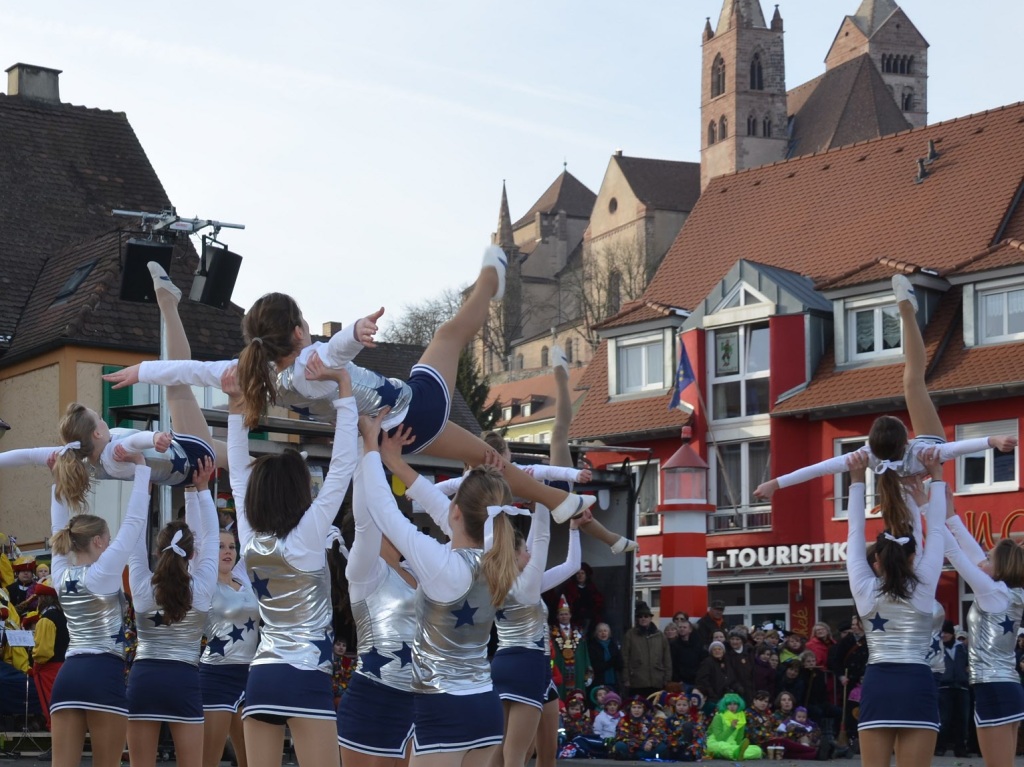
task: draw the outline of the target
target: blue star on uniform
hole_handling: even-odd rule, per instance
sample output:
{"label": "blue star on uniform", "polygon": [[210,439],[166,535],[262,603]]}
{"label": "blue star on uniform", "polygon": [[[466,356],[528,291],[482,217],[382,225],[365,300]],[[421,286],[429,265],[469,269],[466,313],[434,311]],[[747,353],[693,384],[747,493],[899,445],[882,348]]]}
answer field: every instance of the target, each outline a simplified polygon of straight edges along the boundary
{"label": "blue star on uniform", "polygon": [[323,639],[311,643],[320,651],[320,655],[318,665],[331,661],[333,653],[333,636],[330,631],[326,631]]}
{"label": "blue star on uniform", "polygon": [[252,587],[258,599],[266,597],[267,598],[271,598],[268,585],[269,583],[269,578],[265,579],[261,579],[255,571],[253,570],[251,582]]}
{"label": "blue star on uniform", "polygon": [[394,654],[400,661],[401,668],[411,663],[412,653],[412,648],[407,643],[403,641],[401,649],[394,652]]}
{"label": "blue star on uniform", "polygon": [[216,636],[208,641],[207,646],[209,649],[211,655],[215,653],[220,654],[223,658],[225,655],[225,649],[227,645],[227,640],[226,640]]}
{"label": "blue star on uniform", "polygon": [[188,475],[189,464],[187,456],[183,453],[179,454],[172,451],[171,458],[172,471],[179,474]]}
{"label": "blue star on uniform", "polygon": [[386,382],[375,389],[380,399],[380,407],[394,407],[397,401],[398,389],[390,383]]}
{"label": "blue star on uniform", "polygon": [[246,631],[255,631],[255,619],[251,618],[244,623]]}
{"label": "blue star on uniform", "polygon": [[164,618],[163,614],[157,610],[152,616],[148,616],[148,620],[152,621],[155,627],[165,625]]}
{"label": "blue star on uniform", "polygon": [[309,407],[298,406],[293,404],[290,409],[294,412],[299,415],[301,419],[307,420],[311,418],[311,411]]}
{"label": "blue star on uniform", "polygon": [[228,633],[232,643],[243,640],[244,628],[232,624],[232,630]]}
{"label": "blue star on uniform", "polygon": [[881,617],[879,612],[876,611],[876,614],[874,618],[868,618],[872,625],[872,631],[885,631],[884,625],[889,621]]}
{"label": "blue star on uniform", "polygon": [[75,579],[68,579],[65,583],[66,594],[78,593],[78,586],[79,580]]}
{"label": "blue star on uniform", "polygon": [[1014,621],[1008,614],[1004,619],[999,625],[1003,628],[1004,634],[1011,633],[1014,631]]}
{"label": "blue star on uniform", "polygon": [[113,640],[116,646],[121,645],[125,645],[126,641],[125,633],[123,624],[122,624],[117,634],[109,636]]}
{"label": "blue star on uniform", "polygon": [[941,641],[938,636],[934,636],[931,645],[931,650],[935,653],[940,652],[941,648]]}
{"label": "blue star on uniform", "polygon": [[474,618],[475,612],[479,609],[470,606],[468,600],[464,600],[463,606],[457,610],[450,611],[456,618],[455,628],[465,625],[474,625]]}
{"label": "blue star on uniform", "polygon": [[372,647],[369,652],[360,655],[361,667],[365,673],[375,675],[381,679],[381,668],[394,660],[379,653],[376,647]]}
{"label": "blue star on uniform", "polygon": [[507,620],[504,609],[498,609],[495,613],[495,621]]}
{"label": "blue star on uniform", "polygon": [[543,639],[539,639],[534,642],[535,645],[540,649],[545,649],[546,645],[545,640]]}

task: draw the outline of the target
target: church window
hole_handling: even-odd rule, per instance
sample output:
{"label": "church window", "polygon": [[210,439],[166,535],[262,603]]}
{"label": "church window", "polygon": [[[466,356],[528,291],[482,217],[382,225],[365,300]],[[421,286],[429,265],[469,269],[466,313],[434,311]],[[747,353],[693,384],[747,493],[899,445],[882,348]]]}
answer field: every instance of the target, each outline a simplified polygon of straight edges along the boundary
{"label": "church window", "polygon": [[912,89],[906,89],[903,94],[902,99],[902,111],[913,111],[914,107],[914,94]]}
{"label": "church window", "polygon": [[769,138],[772,136],[772,125],[771,120],[769,116],[764,116],[762,123],[762,136]]}
{"label": "church window", "polygon": [[750,67],[750,90],[764,90],[763,69],[760,52],[754,54]]}
{"label": "church window", "polygon": [[891,56],[888,54],[883,54],[881,58],[882,68],[882,73],[888,73],[892,71],[891,66]]}
{"label": "church window", "polygon": [[609,275],[606,314],[610,316],[618,312],[621,305],[621,273],[617,270],[613,270]]}
{"label": "church window", "polygon": [[565,343],[565,349],[566,361],[570,363],[574,362],[573,361],[573,339],[567,339]]}
{"label": "church window", "polygon": [[711,79],[711,93],[712,99],[725,93],[726,85],[726,66],[724,60],[720,54],[715,59],[712,66]]}
{"label": "church window", "polygon": [[749,115],[747,121],[747,136],[757,136],[757,120],[755,116]]}
{"label": "church window", "polygon": [[524,366],[524,358],[523,354],[517,354],[515,360],[515,370],[522,370]]}
{"label": "church window", "polygon": [[549,364],[549,349],[546,345],[541,348],[541,366],[546,368]]}
{"label": "church window", "polygon": [[724,140],[728,135],[728,124],[726,116],[721,116],[719,124],[719,139]]}
{"label": "church window", "polygon": [[902,55],[899,59],[899,64],[898,69],[900,74],[907,74],[907,57]]}
{"label": "church window", "polygon": [[914,70],[914,56],[909,56],[907,63],[907,74],[913,74]]}
{"label": "church window", "polygon": [[717,128],[716,124],[713,120],[709,125],[708,130],[708,145],[712,145],[716,143],[717,137]]}

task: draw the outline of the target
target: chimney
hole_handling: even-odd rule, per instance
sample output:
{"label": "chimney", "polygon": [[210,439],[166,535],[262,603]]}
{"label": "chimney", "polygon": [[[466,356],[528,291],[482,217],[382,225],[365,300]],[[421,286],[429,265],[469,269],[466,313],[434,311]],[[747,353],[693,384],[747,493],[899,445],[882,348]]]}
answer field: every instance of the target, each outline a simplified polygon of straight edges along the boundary
{"label": "chimney", "polygon": [[342,329],[342,322],[334,321],[323,322],[322,329],[322,335],[329,338],[332,337]]}
{"label": "chimney", "polygon": [[917,166],[918,170],[917,175],[915,178],[915,184],[921,184],[930,174],[925,168],[926,159],[920,157],[917,161]]}
{"label": "chimney", "polygon": [[933,139],[928,139],[928,153],[926,157],[926,164],[931,164],[940,156],[936,149],[935,142]]}
{"label": "chimney", "polygon": [[52,103],[60,103],[59,92],[59,76],[62,70],[58,70],[21,63],[17,63],[6,70],[8,77],[8,95]]}

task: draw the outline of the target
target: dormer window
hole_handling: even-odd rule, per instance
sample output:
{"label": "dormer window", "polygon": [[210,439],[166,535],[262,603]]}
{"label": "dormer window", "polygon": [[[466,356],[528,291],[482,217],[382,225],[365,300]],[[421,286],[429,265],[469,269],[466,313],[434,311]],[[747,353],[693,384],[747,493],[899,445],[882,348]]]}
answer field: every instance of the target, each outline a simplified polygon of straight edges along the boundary
{"label": "dormer window", "polygon": [[976,300],[978,309],[977,313],[978,343],[983,344],[1000,343],[1024,339],[1024,283],[1019,281],[1015,283],[996,285],[992,287],[978,290]]}
{"label": "dormer window", "polygon": [[502,420],[507,422],[511,420],[513,411],[511,405],[502,407]]}
{"label": "dormer window", "polygon": [[661,389],[665,388],[664,365],[664,340],[661,332],[653,335],[647,335],[625,339],[618,342],[616,351],[617,367],[617,390],[619,394]]}
{"label": "dormer window", "polygon": [[869,299],[847,302],[846,306],[847,322],[846,328],[850,346],[848,358],[852,361],[885,356],[894,356],[902,353],[902,327],[898,309],[891,295],[884,298]]}
{"label": "dormer window", "polygon": [[713,360],[710,371],[710,382],[712,405],[712,419],[719,420],[747,417],[767,413],[769,409],[769,327],[767,323],[752,324],[718,328],[708,334]]}
{"label": "dormer window", "polygon": [[520,415],[524,417],[530,416],[532,412],[532,402],[523,402],[520,407]]}

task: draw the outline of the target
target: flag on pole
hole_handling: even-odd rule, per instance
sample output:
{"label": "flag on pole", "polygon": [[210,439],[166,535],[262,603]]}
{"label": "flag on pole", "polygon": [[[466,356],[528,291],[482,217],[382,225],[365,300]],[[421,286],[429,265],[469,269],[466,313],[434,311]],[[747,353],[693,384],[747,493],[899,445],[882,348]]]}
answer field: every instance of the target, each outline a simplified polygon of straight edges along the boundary
{"label": "flag on pole", "polygon": [[672,398],[668,409],[677,408],[687,413],[693,412],[693,406],[682,400],[681,395],[689,386],[695,382],[695,376],[685,346],[680,340],[680,360],[675,375]]}

